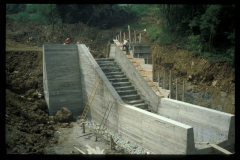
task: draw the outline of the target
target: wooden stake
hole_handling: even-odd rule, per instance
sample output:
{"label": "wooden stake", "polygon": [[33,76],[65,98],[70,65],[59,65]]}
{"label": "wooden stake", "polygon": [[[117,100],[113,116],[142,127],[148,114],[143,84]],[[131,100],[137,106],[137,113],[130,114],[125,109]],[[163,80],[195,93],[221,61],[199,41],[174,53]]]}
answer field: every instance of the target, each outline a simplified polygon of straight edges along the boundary
{"label": "wooden stake", "polygon": [[113,142],[112,135],[110,135],[110,147],[111,151],[113,147]]}
{"label": "wooden stake", "polygon": [[148,63],[148,55],[147,57],[147,65]]}
{"label": "wooden stake", "polygon": [[117,37],[116,35],[116,39],[117,41]]}
{"label": "wooden stake", "polygon": [[154,64],[154,55],[152,53],[152,83],[154,80],[154,66],[153,68]]}
{"label": "wooden stake", "polygon": [[176,101],[177,99],[177,78],[176,80]]}
{"label": "wooden stake", "polygon": [[160,85],[160,70],[158,70],[158,88]]}
{"label": "wooden stake", "polygon": [[136,42],[136,34],[134,29],[134,34],[135,44]]}
{"label": "wooden stake", "polygon": [[118,40],[120,43],[119,34],[118,36]]}
{"label": "wooden stake", "polygon": [[97,142],[97,135],[95,141]]}
{"label": "wooden stake", "polygon": [[140,32],[139,43],[141,43],[141,34]]}
{"label": "wooden stake", "polygon": [[121,35],[121,30],[120,32],[120,41],[118,42],[122,42]]}
{"label": "wooden stake", "polygon": [[139,59],[139,55],[138,53],[138,57]]}
{"label": "wooden stake", "polygon": [[85,123],[81,124],[83,125],[83,132],[81,133],[85,133]]}
{"label": "wooden stake", "polygon": [[169,94],[169,98],[171,98],[171,82],[172,84],[171,77],[171,69],[170,72],[170,77],[169,84],[170,82],[169,87],[170,93]]}
{"label": "wooden stake", "polygon": [[[129,35],[129,41],[131,44],[131,40],[130,29],[130,25],[128,25]],[[129,49],[130,51],[130,46]]]}
{"label": "wooden stake", "polygon": [[124,33],[124,40],[125,38],[125,31]]}
{"label": "wooden stake", "polygon": [[165,70],[164,72],[164,78],[163,85],[163,89],[165,89]]}
{"label": "wooden stake", "polygon": [[184,103],[184,91],[185,93],[184,88],[184,80],[183,83],[183,91],[182,95],[183,93],[182,100]]}

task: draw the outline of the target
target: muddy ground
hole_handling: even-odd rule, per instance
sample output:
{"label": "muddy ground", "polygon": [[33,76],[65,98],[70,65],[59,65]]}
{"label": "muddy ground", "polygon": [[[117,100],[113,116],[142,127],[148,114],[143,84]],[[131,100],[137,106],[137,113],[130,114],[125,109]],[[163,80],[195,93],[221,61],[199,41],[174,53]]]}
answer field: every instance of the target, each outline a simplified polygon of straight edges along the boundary
{"label": "muddy ground", "polygon": [[[6,56],[5,60],[6,88],[5,135],[6,154],[74,154],[79,153],[74,147],[75,144],[79,149],[86,150],[83,146],[87,143],[93,147],[99,145],[101,149],[105,149],[107,154],[126,154],[125,150],[109,150],[109,141],[100,138],[96,143],[94,137],[88,139],[74,137],[82,134],[75,118],[70,118],[63,122],[59,118],[48,116],[48,111],[43,92],[42,44],[63,44],[66,37],[72,37],[72,43],[80,42],[91,48],[94,58],[101,54],[106,58],[106,45],[110,40],[117,35],[119,30],[100,30],[96,28],[90,28],[82,23],[70,25],[64,25],[63,27],[55,26],[55,31],[52,31],[51,25],[42,25],[34,23],[26,24],[16,24],[6,24]],[[164,70],[172,70],[173,77],[178,78],[178,82],[185,80],[190,89],[186,89],[189,93],[196,92],[202,92],[204,97],[209,94],[215,95],[214,99],[211,96],[209,102],[203,99],[204,103],[201,102],[202,106],[209,104],[216,106],[224,102],[223,112],[235,114],[235,69],[220,63],[211,63],[202,58],[196,58],[185,55],[187,51],[182,49],[174,50],[174,46],[158,46],[156,43],[152,43],[152,52],[156,58],[154,67],[155,71],[160,69],[162,74]],[[142,31],[142,42],[148,42],[147,33]],[[154,72],[155,80],[158,72]],[[91,132],[88,128],[85,132]],[[225,98],[218,97],[221,96]]]}

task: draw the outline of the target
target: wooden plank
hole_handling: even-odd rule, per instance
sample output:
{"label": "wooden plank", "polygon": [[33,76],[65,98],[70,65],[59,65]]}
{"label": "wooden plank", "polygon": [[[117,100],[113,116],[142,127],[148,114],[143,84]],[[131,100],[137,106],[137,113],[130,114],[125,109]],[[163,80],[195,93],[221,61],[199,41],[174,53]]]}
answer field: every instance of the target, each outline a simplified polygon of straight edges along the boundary
{"label": "wooden plank", "polygon": [[232,154],[232,153],[219,146],[215,144],[207,144],[214,148],[226,154]]}
{"label": "wooden plank", "polygon": [[76,147],[74,146],[80,153],[85,154],[85,153]]}

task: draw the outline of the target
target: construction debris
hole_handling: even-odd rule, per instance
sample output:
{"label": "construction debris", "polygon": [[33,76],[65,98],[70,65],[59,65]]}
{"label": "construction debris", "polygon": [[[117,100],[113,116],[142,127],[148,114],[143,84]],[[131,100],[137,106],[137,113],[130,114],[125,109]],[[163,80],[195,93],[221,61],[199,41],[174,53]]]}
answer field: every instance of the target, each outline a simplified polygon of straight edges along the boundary
{"label": "construction debris", "polygon": [[98,148],[97,146],[95,151],[95,149],[90,147],[89,145],[85,145],[88,149],[87,148],[88,154],[104,154],[104,150],[100,150],[99,146]]}

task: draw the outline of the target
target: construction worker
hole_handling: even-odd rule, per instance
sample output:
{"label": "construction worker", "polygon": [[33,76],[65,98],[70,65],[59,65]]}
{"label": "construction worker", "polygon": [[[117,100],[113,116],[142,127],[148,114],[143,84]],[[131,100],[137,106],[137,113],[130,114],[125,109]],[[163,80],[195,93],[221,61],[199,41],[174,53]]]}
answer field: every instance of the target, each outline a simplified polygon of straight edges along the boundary
{"label": "construction worker", "polygon": [[128,48],[127,43],[129,42],[128,38],[127,40],[124,39],[122,51],[123,50],[125,46],[126,50],[126,53],[128,53]]}
{"label": "construction worker", "polygon": [[71,38],[67,38],[66,40],[66,44],[69,44],[71,42]]}

